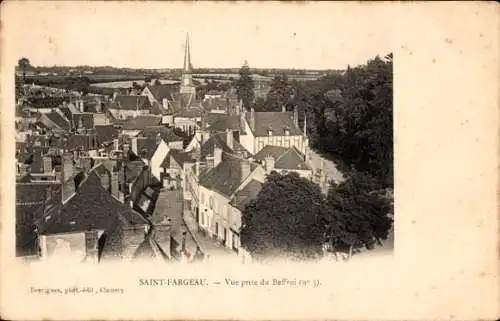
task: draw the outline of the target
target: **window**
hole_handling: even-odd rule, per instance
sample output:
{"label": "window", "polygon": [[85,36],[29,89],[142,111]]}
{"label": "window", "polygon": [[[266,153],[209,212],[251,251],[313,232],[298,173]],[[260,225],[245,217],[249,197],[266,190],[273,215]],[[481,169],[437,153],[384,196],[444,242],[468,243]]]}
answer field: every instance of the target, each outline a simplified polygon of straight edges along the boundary
{"label": "window", "polygon": [[233,250],[238,251],[239,247],[240,243],[239,245],[239,235],[237,233],[233,232],[232,242],[232,246]]}
{"label": "window", "polygon": [[214,203],[213,196],[210,196],[209,199],[209,207],[212,211],[214,208]]}

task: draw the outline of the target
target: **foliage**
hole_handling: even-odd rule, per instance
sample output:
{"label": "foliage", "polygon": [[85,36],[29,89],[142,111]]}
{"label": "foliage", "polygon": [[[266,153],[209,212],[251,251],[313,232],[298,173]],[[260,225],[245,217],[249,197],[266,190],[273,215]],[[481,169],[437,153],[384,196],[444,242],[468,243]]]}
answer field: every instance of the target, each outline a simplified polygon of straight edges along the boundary
{"label": "foliage", "polygon": [[368,174],[352,170],[349,174],[346,180],[338,184],[332,183],[327,198],[327,207],[328,211],[322,221],[325,227],[325,233],[330,244],[335,252],[347,252],[352,253],[352,250],[364,248],[370,249],[376,244],[388,237],[389,230],[392,225],[392,219],[388,214],[393,214],[393,206],[390,198],[386,197],[385,190],[380,188],[380,186],[376,180]]}
{"label": "foliage", "polygon": [[250,251],[253,257],[260,258],[273,256],[278,254],[300,259],[313,257],[320,253],[323,242],[321,229],[316,220],[324,209],[324,198],[318,185],[293,173],[283,175],[273,172],[268,175],[266,181],[256,199],[251,201],[246,207],[242,215],[241,243],[244,248]]}
{"label": "foliage", "polygon": [[158,79],[156,79],[154,83],[154,85],[158,85],[156,86],[161,85],[162,85],[161,81]]}
{"label": "foliage", "polygon": [[264,111],[281,111],[283,106],[287,107],[293,99],[295,95],[295,89],[290,83],[286,74],[277,74],[273,79],[270,86],[270,90],[267,95],[267,98]]}
{"label": "foliage", "polygon": [[25,82],[26,76],[26,70],[29,65],[30,67],[30,62],[28,58],[23,57],[18,61],[18,65],[23,71],[23,82]]}
{"label": "foliage", "polygon": [[243,100],[243,106],[248,109],[253,102],[254,98],[254,83],[248,63],[245,61],[239,72],[239,78],[235,83],[238,99]]}
{"label": "foliage", "polygon": [[392,53],[383,58],[377,57],[365,64],[354,68],[348,67],[344,74],[336,73],[324,77],[317,80],[303,83],[292,83],[296,94],[290,104],[299,106],[299,111],[305,111],[308,118],[308,131],[312,147],[324,154],[337,159],[342,163],[352,165],[357,171],[370,172],[383,186],[393,186],[393,126],[392,73]]}

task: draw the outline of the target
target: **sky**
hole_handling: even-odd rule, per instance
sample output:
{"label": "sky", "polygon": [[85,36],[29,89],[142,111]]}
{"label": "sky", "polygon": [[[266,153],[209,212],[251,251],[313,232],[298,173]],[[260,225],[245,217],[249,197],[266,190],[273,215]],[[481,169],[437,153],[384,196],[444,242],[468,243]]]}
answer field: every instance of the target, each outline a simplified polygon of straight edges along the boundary
{"label": "sky", "polygon": [[6,43],[10,51],[9,57],[16,60],[23,56],[27,57],[33,65],[109,65],[119,67],[148,68],[181,68],[183,61],[183,51],[186,34],[190,36],[192,65],[199,68],[233,68],[241,66],[246,59],[252,68],[340,69],[363,63],[379,54],[384,55],[392,51],[393,43],[392,31],[396,20],[387,19],[389,7],[383,3],[368,5],[336,3],[222,3],[200,2],[195,3],[137,2],[47,2],[41,3],[29,2],[11,2],[4,6],[7,35]]}

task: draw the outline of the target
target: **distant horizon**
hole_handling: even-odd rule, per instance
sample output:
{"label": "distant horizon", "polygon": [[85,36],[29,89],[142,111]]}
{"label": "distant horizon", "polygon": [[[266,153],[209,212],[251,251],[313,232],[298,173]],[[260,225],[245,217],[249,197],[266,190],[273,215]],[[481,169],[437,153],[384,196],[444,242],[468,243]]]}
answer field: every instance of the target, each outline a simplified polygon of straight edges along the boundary
{"label": "distant horizon", "polygon": [[[123,66],[101,65],[33,65],[28,57],[26,57],[30,62],[30,67],[37,68],[104,68],[123,69],[146,70],[182,70],[182,67],[169,67],[149,68],[141,67]],[[323,71],[339,71],[346,70],[347,66],[344,68],[325,68],[321,69],[313,68],[279,67],[254,67],[250,66],[250,70],[291,70],[310,71],[314,71],[318,72]],[[193,70],[195,71],[198,69],[213,69],[217,70],[222,69],[236,69],[240,70],[241,66],[237,67],[213,67],[193,66]],[[367,60],[367,61],[376,57],[375,56]],[[16,68],[18,67],[16,64]],[[352,65],[352,67],[356,65]],[[381,57],[381,55],[378,56]]]}

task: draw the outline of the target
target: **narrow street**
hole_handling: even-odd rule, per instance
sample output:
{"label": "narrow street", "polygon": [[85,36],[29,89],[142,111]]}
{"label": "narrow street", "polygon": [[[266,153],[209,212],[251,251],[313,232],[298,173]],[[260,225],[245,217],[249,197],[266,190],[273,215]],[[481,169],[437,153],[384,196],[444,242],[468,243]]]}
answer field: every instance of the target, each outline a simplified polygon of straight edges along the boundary
{"label": "narrow street", "polygon": [[189,210],[184,210],[184,221],[187,227],[196,240],[201,250],[207,257],[211,257],[235,259],[237,258],[237,253],[230,249],[218,243],[214,240],[203,233],[198,229],[198,224],[195,219],[192,215]]}
{"label": "narrow street", "polygon": [[314,172],[322,168],[322,160],[323,162],[323,169],[326,173],[329,180],[333,180],[336,182],[340,182],[344,179],[342,173],[338,170],[336,165],[334,162],[323,157],[314,151],[312,149],[310,152],[310,157],[311,163],[313,167]]}
{"label": "narrow street", "polygon": [[181,250],[183,232],[186,232],[186,251],[191,255],[195,254],[198,246],[195,240],[185,225],[183,218],[183,207],[182,190],[176,190],[172,191],[166,190],[161,190],[157,199],[155,208],[151,220],[154,225],[160,223],[166,215],[169,219],[170,217],[172,238],[177,244],[177,250]]}

